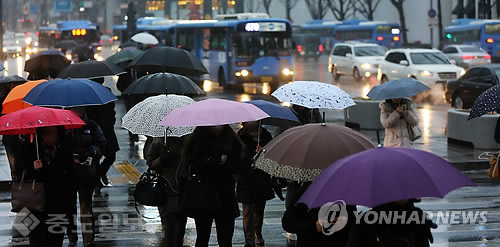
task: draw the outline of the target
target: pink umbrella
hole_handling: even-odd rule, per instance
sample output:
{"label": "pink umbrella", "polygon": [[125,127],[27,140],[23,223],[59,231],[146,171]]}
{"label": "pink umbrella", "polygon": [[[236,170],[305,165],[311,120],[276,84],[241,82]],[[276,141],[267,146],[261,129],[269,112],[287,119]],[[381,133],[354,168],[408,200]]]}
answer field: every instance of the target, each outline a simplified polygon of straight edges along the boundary
{"label": "pink umbrella", "polygon": [[201,101],[182,107],[178,108],[170,112],[159,124],[165,126],[172,126],[176,127],[183,126],[212,126],[260,120],[261,119],[270,117],[269,115],[254,105],[250,104],[227,100],[219,99],[209,99]]}

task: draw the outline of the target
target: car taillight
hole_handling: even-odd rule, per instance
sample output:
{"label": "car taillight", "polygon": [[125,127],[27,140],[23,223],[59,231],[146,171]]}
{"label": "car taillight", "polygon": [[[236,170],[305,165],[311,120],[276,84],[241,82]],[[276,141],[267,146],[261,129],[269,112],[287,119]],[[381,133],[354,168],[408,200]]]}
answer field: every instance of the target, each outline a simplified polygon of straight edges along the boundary
{"label": "car taillight", "polygon": [[490,43],[494,43],[494,42],[493,38],[488,38],[487,37],[486,42],[492,44]]}
{"label": "car taillight", "polygon": [[394,36],[393,39],[393,41],[400,41],[400,37],[398,36]]}
{"label": "car taillight", "polygon": [[484,55],[483,58],[486,59],[491,59],[491,55],[487,54],[489,55]]}
{"label": "car taillight", "polygon": [[320,52],[323,52],[323,46],[321,43],[318,47],[318,51]]}
{"label": "car taillight", "polygon": [[251,62],[247,61],[238,61],[234,64],[236,64],[236,66],[241,67],[247,67],[251,65]]}
{"label": "car taillight", "polygon": [[466,55],[462,56],[462,59],[466,59],[465,60],[469,59],[473,59],[475,57],[470,55],[469,55]]}
{"label": "car taillight", "polygon": [[377,36],[377,40],[379,41],[383,41],[385,39],[381,36]]}
{"label": "car taillight", "polygon": [[303,45],[297,45],[297,50],[298,52],[302,52],[303,51],[302,46]]}

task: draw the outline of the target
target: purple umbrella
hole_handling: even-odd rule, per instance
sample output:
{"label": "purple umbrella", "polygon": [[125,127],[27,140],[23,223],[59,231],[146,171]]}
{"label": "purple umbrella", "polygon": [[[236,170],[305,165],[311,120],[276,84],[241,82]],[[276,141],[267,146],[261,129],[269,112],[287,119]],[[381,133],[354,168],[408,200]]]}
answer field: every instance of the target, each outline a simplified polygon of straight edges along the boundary
{"label": "purple umbrella", "polygon": [[270,117],[269,115],[254,105],[250,104],[227,100],[219,99],[209,99],[201,101],[182,107],[178,108],[170,112],[160,123],[160,125],[177,127],[182,126],[212,126],[236,123],[254,121]]}
{"label": "purple umbrella", "polygon": [[464,186],[472,186],[476,185],[449,163],[441,158],[431,153],[414,149],[400,148],[374,148],[342,159],[329,166],[308,188],[299,201],[306,204],[310,208],[318,208],[329,202],[333,202],[337,200],[342,200],[349,205],[361,205],[372,207],[394,201],[422,197],[443,197],[451,191]]}

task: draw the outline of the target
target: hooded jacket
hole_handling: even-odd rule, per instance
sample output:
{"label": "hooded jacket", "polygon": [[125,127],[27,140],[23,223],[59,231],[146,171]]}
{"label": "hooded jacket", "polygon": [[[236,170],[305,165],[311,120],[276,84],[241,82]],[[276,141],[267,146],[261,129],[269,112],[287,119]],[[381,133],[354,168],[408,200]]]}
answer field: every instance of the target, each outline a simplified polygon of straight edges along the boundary
{"label": "hooded jacket", "polygon": [[406,117],[401,114],[389,103],[383,100],[379,105],[381,112],[380,119],[381,123],[385,129],[385,133],[384,144],[385,147],[411,147],[412,142],[409,137],[408,126],[417,126],[419,122],[418,116],[415,114],[414,107],[409,104],[408,110],[408,114]]}

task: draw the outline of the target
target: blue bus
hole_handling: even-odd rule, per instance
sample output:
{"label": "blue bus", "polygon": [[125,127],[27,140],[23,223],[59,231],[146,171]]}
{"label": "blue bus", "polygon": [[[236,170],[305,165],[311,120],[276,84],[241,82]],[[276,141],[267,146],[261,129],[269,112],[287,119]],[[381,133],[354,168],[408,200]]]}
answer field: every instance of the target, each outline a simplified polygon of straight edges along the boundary
{"label": "blue bus", "polygon": [[452,25],[445,27],[443,31],[444,38],[443,39],[443,49],[446,45],[453,44],[468,44],[480,47],[492,56],[492,62],[500,62],[500,20],[466,19],[456,19],[458,20],[453,20]]}
{"label": "blue bus", "polygon": [[302,26],[301,28],[303,32],[315,33],[321,36],[321,41],[325,48],[329,50],[338,42],[353,41],[357,41],[378,44],[390,48],[394,48],[401,47],[402,43],[401,38],[401,29],[399,24],[380,21],[352,20],[347,20],[342,22],[330,21],[320,21],[314,20]]}
{"label": "blue bus", "polygon": [[57,29],[60,33],[59,41],[74,41],[79,44],[84,43],[92,44],[99,43],[100,39],[100,35],[99,26],[96,24],[86,20],[77,20],[73,21],[61,21],[57,22]]}
{"label": "blue bus", "polygon": [[233,86],[241,87],[242,82],[267,82],[273,88],[277,88],[281,83],[285,83],[293,80],[293,56],[292,27],[289,21],[282,19],[261,18],[257,19],[239,19],[225,14],[226,20],[195,21],[180,21],[175,26],[175,46],[193,52],[203,63],[209,72],[207,79],[217,81],[226,88]]}

